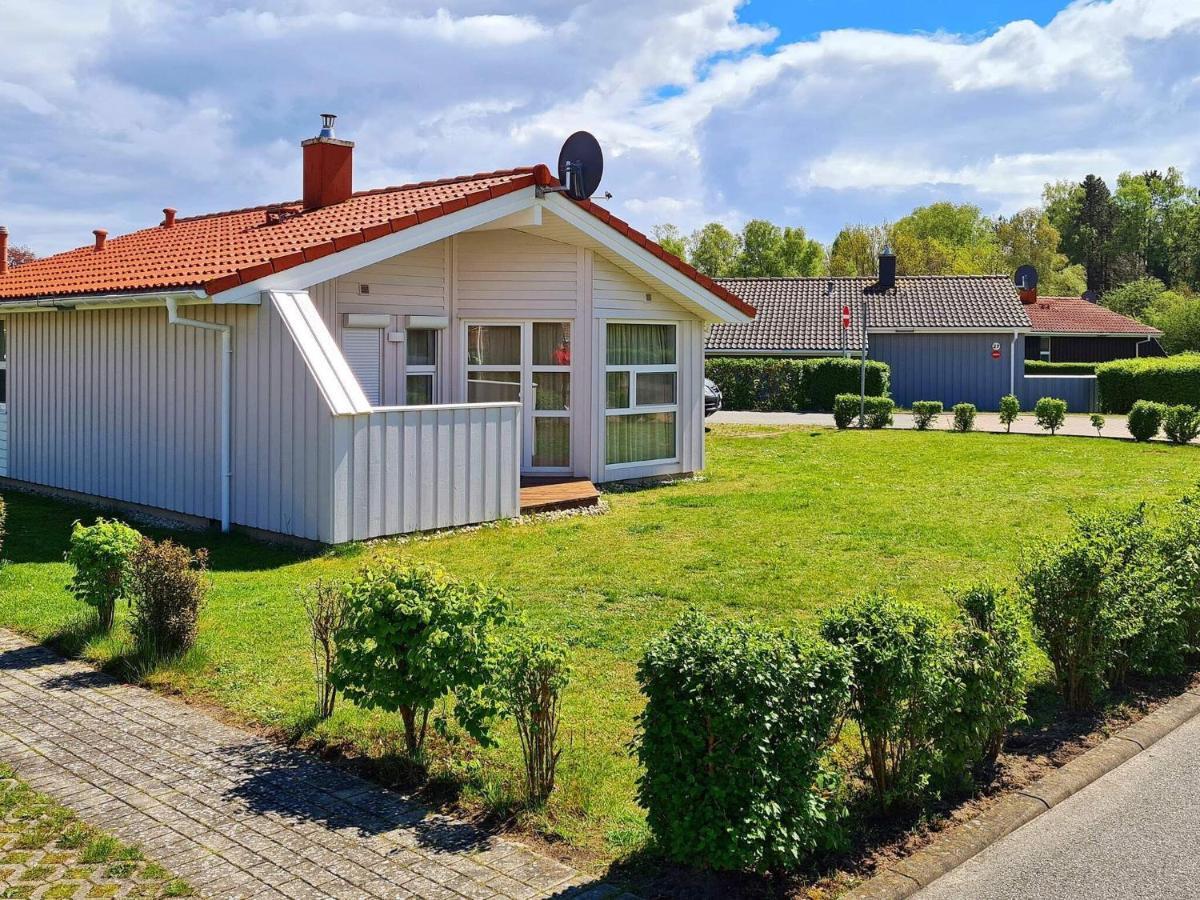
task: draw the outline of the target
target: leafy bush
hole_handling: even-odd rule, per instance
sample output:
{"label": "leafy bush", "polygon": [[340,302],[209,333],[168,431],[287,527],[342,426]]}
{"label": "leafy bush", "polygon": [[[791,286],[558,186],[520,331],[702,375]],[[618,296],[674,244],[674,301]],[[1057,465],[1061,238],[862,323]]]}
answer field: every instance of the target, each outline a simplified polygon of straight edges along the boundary
{"label": "leafy bush", "polygon": [[1024,374],[1029,375],[1094,375],[1097,363],[1072,362],[1049,362],[1038,360],[1026,360],[1024,366]]}
{"label": "leafy bush", "polygon": [[498,629],[509,620],[509,608],[505,597],[480,585],[458,582],[435,567],[387,562],[363,568],[345,587],[345,622],[336,634],[336,662],[330,681],[345,697],[363,707],[401,713],[407,752],[416,760],[422,754],[431,712],[439,701],[455,693],[454,717],[467,733],[481,743],[490,743],[489,720],[495,711],[485,691],[490,682],[490,661],[495,651]]}
{"label": "leafy bush", "polygon": [[1135,441],[1141,442],[1148,441],[1157,436],[1162,424],[1167,408],[1164,404],[1145,400],[1138,400],[1129,411],[1127,426]]}
{"label": "leafy bush", "polygon": [[917,804],[934,785],[944,768],[939,743],[945,696],[945,643],[935,620],[922,610],[886,596],[870,595],[828,614],[821,625],[822,634],[831,644],[848,652],[851,660],[851,699],[849,714],[859,728],[870,779],[878,802],[884,807]]}
{"label": "leafy bush", "polygon": [[1011,432],[1011,424],[1020,416],[1020,403],[1018,398],[1010,393],[1002,397],[999,404],[999,419],[1006,427],[1006,433]]}
{"label": "leafy bush", "polygon": [[560,722],[560,703],[562,693],[570,679],[565,653],[561,647],[541,639],[530,639],[522,633],[505,643],[501,652],[493,686],[498,698],[500,709],[515,719],[520,740],[525,768],[527,799],[534,806],[544,803],[553,791],[560,751],[557,740]]}
{"label": "leafy bush", "polygon": [[1106,423],[1105,417],[1097,413],[1093,413],[1090,417],[1090,423],[1097,432],[1098,436],[1101,436]]}
{"label": "leafy bush", "polygon": [[1166,408],[1163,417],[1163,429],[1169,439],[1174,443],[1183,444],[1188,443],[1200,435],[1200,409],[1185,405],[1176,405]]}
{"label": "leafy bush", "polygon": [[867,428],[874,429],[882,429],[894,423],[894,401],[886,397],[866,397],[864,407],[864,423]]}
{"label": "leafy bush", "polygon": [[1101,412],[1127,414],[1137,400],[1148,400],[1172,405],[1181,404],[1200,406],[1200,354],[1183,354],[1176,356],[1118,360],[1098,365],[1096,371]]}
{"label": "leafy bush", "polygon": [[1037,424],[1054,435],[1064,423],[1068,409],[1066,402],[1060,399],[1046,397],[1038,400],[1034,411]]}
{"label": "leafy bush", "polygon": [[[722,391],[724,408],[734,410],[777,411],[798,411],[805,410],[832,411],[837,393],[858,392],[860,385],[860,361],[838,357],[807,359],[771,358],[712,357],[705,361],[706,376],[714,381]],[[889,389],[889,368],[885,363],[868,360],[866,387],[870,395],[885,396]]]}
{"label": "leafy bush", "polygon": [[1146,628],[1140,618],[1157,598],[1140,599],[1137,592],[1147,584],[1143,576],[1134,584],[1129,578],[1150,541],[1143,507],[1085,515],[1072,514],[1072,529],[1060,543],[1035,547],[1028,553],[1020,568],[1019,585],[1030,607],[1035,639],[1053,665],[1058,686],[1070,710],[1090,709],[1099,690],[1121,677],[1123,656],[1152,656],[1144,648],[1135,654],[1130,649]]}
{"label": "leafy bush", "polygon": [[858,418],[861,406],[859,394],[839,394],[835,399],[833,412],[835,424],[838,429],[847,429]]}
{"label": "leafy bush", "polygon": [[1200,496],[1186,495],[1173,505],[1155,535],[1158,555],[1162,566],[1161,581],[1170,586],[1179,604],[1179,614],[1184,627],[1184,638],[1189,652],[1193,655],[1200,651]]}
{"label": "leafy bush", "polygon": [[638,783],[638,796],[657,844],[670,859],[716,869],[775,871],[795,868],[810,852],[838,847],[842,838],[838,823],[844,814],[839,777],[829,763],[829,752],[847,700],[849,671],[845,655],[824,644],[738,623],[718,623],[692,611],[649,645],[636,674],[647,704],[640,717],[636,753],[645,771]]}
{"label": "leafy bush", "polygon": [[96,608],[101,629],[107,631],[112,627],[117,599],[129,598],[131,589],[131,564],[143,538],[140,533],[122,522],[98,518],[92,526],[84,526],[79,520],[74,523],[65,559],[74,569],[69,588],[76,598]]}
{"label": "leafy bush", "polygon": [[968,432],[973,430],[977,412],[975,405],[968,403],[958,403],[953,408],[953,427],[955,431],[962,432]]}
{"label": "leafy bush", "polygon": [[955,595],[958,617],[953,642],[953,673],[957,696],[949,722],[955,726],[947,739],[952,748],[956,737],[963,767],[978,763],[994,766],[1002,747],[1009,727],[1024,718],[1027,670],[1025,641],[1022,635],[1020,610],[1003,592],[990,585],[981,583]]}
{"label": "leafy bush", "polygon": [[301,597],[310,628],[311,650],[315,676],[316,704],[316,714],[321,720],[332,716],[336,702],[337,690],[329,678],[336,659],[336,634],[345,622],[346,606],[344,589],[339,583],[318,579]]}
{"label": "leafy bush", "polygon": [[169,540],[158,542],[142,538],[130,564],[132,608],[130,620],[130,629],[139,652],[154,657],[179,653],[191,648],[195,642],[199,613],[207,594],[207,551],[202,548],[194,552]]}
{"label": "leafy bush", "polygon": [[926,430],[944,411],[942,401],[914,401],[911,406],[914,424],[917,430]]}

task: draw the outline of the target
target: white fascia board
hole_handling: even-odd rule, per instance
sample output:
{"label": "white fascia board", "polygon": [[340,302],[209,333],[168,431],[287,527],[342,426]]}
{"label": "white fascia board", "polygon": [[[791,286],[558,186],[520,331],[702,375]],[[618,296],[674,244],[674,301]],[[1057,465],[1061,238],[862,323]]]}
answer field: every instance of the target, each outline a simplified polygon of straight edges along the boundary
{"label": "white fascia board", "polygon": [[261,291],[302,291],[311,286],[349,273],[431,243],[507,216],[538,203],[532,186],[464,209],[346,249],[214,295],[213,302],[219,304],[248,302],[245,298],[258,295]]}
{"label": "white fascia board", "polygon": [[[821,358],[842,355],[841,347],[827,350],[765,349],[747,350],[725,349],[705,349],[705,356],[749,357],[810,357]],[[859,355],[860,351],[856,348],[849,348],[850,355]]]}
{"label": "white fascia board", "polygon": [[554,213],[568,223],[641,269],[649,275],[686,297],[710,315],[709,321],[736,323],[750,323],[753,318],[738,310],[639,245],[572,202],[555,194],[550,194],[542,202],[550,204]]}
{"label": "white fascia board", "polygon": [[[40,298],[36,300],[0,302],[0,311],[10,313],[81,309],[101,309],[136,308],[164,306],[168,299],[173,299],[180,305],[200,305],[208,302],[208,297],[202,289],[130,294],[98,294]],[[256,299],[242,302],[258,304]]]}
{"label": "white fascia board", "polygon": [[351,415],[371,412],[371,405],[331,334],[318,313],[307,291],[272,291],[268,293],[275,309],[314,378],[329,408],[334,415]]}
{"label": "white fascia board", "polygon": [[1158,331],[1150,333],[1114,333],[1080,332],[1030,331],[1028,336],[1047,337],[1115,338],[1137,340],[1155,339],[1162,336],[1162,332]]}
{"label": "white fascia board", "polygon": [[964,328],[877,328],[868,326],[867,334],[998,334],[1011,335],[1015,333],[1029,333],[1029,327],[999,326]]}

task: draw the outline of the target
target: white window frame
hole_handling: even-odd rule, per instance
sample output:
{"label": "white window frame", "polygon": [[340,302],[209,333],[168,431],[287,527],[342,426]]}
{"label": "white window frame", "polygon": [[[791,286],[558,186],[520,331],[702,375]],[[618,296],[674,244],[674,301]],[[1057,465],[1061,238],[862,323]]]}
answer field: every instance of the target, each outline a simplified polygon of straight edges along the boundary
{"label": "white window frame", "polygon": [[8,341],[7,324],[5,320],[0,319],[0,346],[4,347],[4,352],[0,356],[0,371],[5,372],[5,391],[4,395],[0,400],[0,413],[7,413],[7,398],[9,387],[7,378],[8,362],[7,363]]}
{"label": "white window frame", "polygon": [[[403,389],[404,405],[407,405],[408,391],[408,377],[413,376],[431,376],[430,405],[437,405],[439,401],[440,381],[438,371],[438,366],[442,358],[442,329],[409,327],[405,329],[405,337],[403,355],[403,376],[402,383]],[[433,364],[410,365],[408,358],[409,338],[412,331],[427,331],[433,333]]]}
{"label": "white window frame", "polygon": [[[576,354],[577,322],[575,316],[525,318],[472,318],[462,322],[462,358],[463,398],[467,397],[468,385],[472,374],[515,371],[520,372],[519,391],[522,408],[522,471],[532,474],[570,474],[573,470],[574,447],[577,438],[574,415],[577,386],[574,375]],[[520,328],[520,361],[515,364],[476,365],[470,363],[469,331],[474,326],[507,326]],[[533,466],[534,418],[565,418],[571,420],[568,450],[568,464],[560,467]],[[571,363],[567,366],[537,365],[532,364],[533,330],[535,324],[562,325],[569,324],[571,337]],[[566,410],[537,410],[534,383],[537,373],[568,373],[570,401]]]}
{"label": "white window frame", "polygon": [[[681,388],[680,364],[681,352],[681,331],[679,321],[654,319],[602,319],[603,341],[601,349],[604,362],[604,380],[602,385],[604,401],[601,433],[604,439],[601,459],[606,470],[624,470],[666,465],[678,463],[681,437],[681,423],[679,399]],[[673,457],[617,463],[607,463],[607,419],[611,416],[663,413],[675,413],[675,453]],[[664,325],[673,327],[675,338],[675,363],[671,365],[609,365],[607,361],[608,353],[608,325]],[[675,377],[675,404],[637,405],[637,377],[642,374],[656,374],[673,373]],[[609,372],[629,372],[629,407],[621,409],[610,409],[607,405],[608,392],[607,386]]]}

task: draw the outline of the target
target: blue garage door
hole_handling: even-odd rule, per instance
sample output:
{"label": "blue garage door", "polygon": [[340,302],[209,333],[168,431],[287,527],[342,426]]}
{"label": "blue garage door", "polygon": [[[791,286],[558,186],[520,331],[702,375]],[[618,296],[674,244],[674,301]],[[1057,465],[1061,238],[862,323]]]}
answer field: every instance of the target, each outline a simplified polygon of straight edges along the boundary
{"label": "blue garage door", "polygon": [[[891,393],[897,404],[906,407],[919,400],[940,400],[948,408],[959,402],[974,403],[980,410],[997,410],[1001,396],[1010,392],[1014,350],[1011,332],[984,334],[870,334],[869,339],[869,357],[887,363],[891,369]],[[1023,372],[1024,341],[1018,340],[1015,347],[1016,379],[1019,386]],[[999,358],[993,358],[993,346],[999,344]]]}

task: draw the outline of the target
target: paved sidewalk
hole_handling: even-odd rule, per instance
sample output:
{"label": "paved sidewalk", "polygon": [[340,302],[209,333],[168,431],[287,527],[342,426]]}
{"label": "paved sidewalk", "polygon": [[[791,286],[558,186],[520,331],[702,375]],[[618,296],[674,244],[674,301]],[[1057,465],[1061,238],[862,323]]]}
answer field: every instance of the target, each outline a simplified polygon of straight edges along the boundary
{"label": "paved sidewalk", "polygon": [[[834,427],[833,414],[815,413],[753,412],[719,411],[705,421],[712,424],[781,425],[801,425],[813,427]],[[1099,437],[1132,440],[1127,428],[1125,415],[1106,415],[1106,424],[1100,436],[1091,425],[1089,414],[1068,414],[1066,422],[1057,434],[1093,438]],[[1011,429],[1014,434],[1048,435],[1046,431],[1039,427],[1032,412],[1023,412]],[[976,419],[975,431],[1002,433],[1006,430],[997,413],[979,412]],[[910,413],[896,413],[893,428],[913,429],[913,421]],[[948,410],[931,427],[938,430],[952,430],[952,416]],[[1155,440],[1165,440],[1161,435]]]}
{"label": "paved sidewalk", "polygon": [[1190,900],[1200,895],[1200,777],[1200,720],[1198,716],[1095,782],[936,881],[915,896],[921,900],[1023,900],[1027,898],[1126,898],[1130,900]]}
{"label": "paved sidewalk", "polygon": [[83,664],[67,660],[0,629],[0,759],[11,764],[30,785],[76,811],[80,817],[135,845],[208,897],[310,897],[467,898],[602,897],[615,893],[611,887],[590,884],[573,869],[448,817],[433,814],[395,794],[317,760],[224,725],[196,710],[143,689],[123,684]]}

